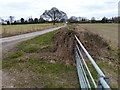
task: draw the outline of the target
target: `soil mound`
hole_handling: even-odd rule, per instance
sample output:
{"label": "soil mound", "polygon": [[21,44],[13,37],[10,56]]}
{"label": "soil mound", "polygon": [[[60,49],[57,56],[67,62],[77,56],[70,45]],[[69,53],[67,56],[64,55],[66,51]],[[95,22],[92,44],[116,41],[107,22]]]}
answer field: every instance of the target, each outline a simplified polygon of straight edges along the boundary
{"label": "soil mound", "polygon": [[74,36],[76,32],[72,31],[74,30],[62,29],[64,30],[61,30],[57,33],[56,34],[53,39],[53,43],[54,41],[53,45],[53,49],[56,54],[62,58],[62,60],[61,58],[62,62],[66,63],[67,64],[74,64],[75,62],[74,56],[75,58],[74,53],[74,47],[75,45],[74,38],[75,40]]}
{"label": "soil mound", "polygon": [[107,44],[107,40],[106,42],[103,38],[96,34],[88,31],[84,31],[86,32],[82,32],[78,34],[77,35],[79,39],[84,46],[90,54],[94,59],[95,60],[101,60],[105,58],[110,56],[108,50],[110,50],[110,47],[108,43]]}
{"label": "soil mound", "polygon": [[63,59],[61,59],[63,63],[70,64],[75,64],[75,57],[74,53],[75,43],[75,39],[74,35],[78,35],[77,36],[80,40],[84,46],[90,54],[95,60],[101,60],[107,57],[109,57],[109,55],[108,50],[110,49],[109,45],[103,38],[96,34],[86,31],[78,33],[74,30],[62,29],[64,30],[60,30],[58,33],[57,32],[53,38],[53,49],[56,54],[62,58]]}

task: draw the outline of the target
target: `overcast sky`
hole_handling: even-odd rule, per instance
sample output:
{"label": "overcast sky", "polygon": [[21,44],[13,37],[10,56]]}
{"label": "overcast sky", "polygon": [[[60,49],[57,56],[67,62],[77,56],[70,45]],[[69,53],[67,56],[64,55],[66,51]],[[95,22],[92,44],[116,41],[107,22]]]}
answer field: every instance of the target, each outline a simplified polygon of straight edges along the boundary
{"label": "overcast sky", "polygon": [[63,12],[67,13],[68,17],[73,16],[77,16],[85,17],[89,19],[91,19],[91,17],[95,17],[96,19],[100,19],[105,16],[107,17],[118,16],[118,4],[119,0],[0,0],[0,17],[5,18],[3,19],[8,19],[9,16],[13,16],[17,19],[20,19],[22,17],[26,19],[31,16],[34,18],[36,17],[39,18],[42,13],[46,10],[48,10],[54,7],[58,8],[60,10],[65,11]]}

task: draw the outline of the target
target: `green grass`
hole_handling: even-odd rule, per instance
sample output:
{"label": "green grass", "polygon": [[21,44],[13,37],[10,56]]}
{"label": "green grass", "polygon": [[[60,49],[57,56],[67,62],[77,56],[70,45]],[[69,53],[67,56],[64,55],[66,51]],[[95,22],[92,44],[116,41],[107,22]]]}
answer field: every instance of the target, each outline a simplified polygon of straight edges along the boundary
{"label": "green grass", "polygon": [[20,49],[27,53],[39,52],[41,50],[48,50],[52,48],[52,39],[54,35],[57,31],[55,31],[42,35],[30,40],[22,42],[18,47]]}
{"label": "green grass", "polygon": [[[22,60],[9,59],[11,60],[4,60],[3,63],[3,69],[7,68],[8,69],[12,69],[14,72],[14,69],[16,73],[19,74],[19,77],[17,77],[17,81],[18,80],[22,82],[16,82],[15,86],[20,87],[18,88],[25,87],[28,85],[24,82],[24,80],[26,77],[30,80],[27,81],[27,83],[29,83],[34,86],[35,85],[40,85],[42,83],[44,84],[44,88],[61,88],[70,87],[74,87],[78,88],[79,86],[77,78],[76,67],[74,66],[68,66],[63,64],[57,63],[53,64],[49,63],[46,61],[41,61],[37,59],[32,59],[32,58],[26,61]],[[33,73],[28,75],[30,76],[28,76],[27,77],[27,72],[31,72]],[[22,73],[26,74],[26,76],[21,75],[22,74],[24,74]]]}
{"label": "green grass", "polygon": [[0,71],[2,68],[2,60],[0,60]]}
{"label": "green grass", "polygon": [[[111,88],[114,88],[118,87],[117,84],[117,80],[116,80],[118,76],[117,77],[118,72],[118,68],[112,66],[115,64],[115,61],[113,65],[108,62],[110,61],[105,61],[107,60],[103,61],[98,61],[96,62],[99,67],[106,76],[109,77],[109,81],[110,79],[109,84]],[[98,83],[98,78],[99,76],[97,72],[90,61],[88,60],[86,60],[86,62],[88,66],[88,68],[89,68],[91,73],[94,78],[95,82]],[[90,78],[88,78],[92,87],[93,88],[94,88],[93,84]],[[89,77],[88,73],[87,76],[88,77]],[[113,80],[114,78],[114,82]],[[116,64],[117,66],[117,63]],[[111,77],[111,75],[112,75],[112,76]]]}
{"label": "green grass", "polygon": [[17,52],[13,53],[9,53],[8,55],[8,58],[17,58],[25,54],[23,53],[25,52]]}
{"label": "green grass", "polygon": [[[51,88],[79,88],[79,84],[78,79],[76,68],[75,66],[67,65],[61,63],[55,62],[57,63],[50,63],[45,60],[43,60],[39,59],[39,56],[33,57],[26,59],[24,59],[24,55],[25,56],[29,54],[35,53],[40,54],[38,53],[44,50],[46,52],[50,52],[50,51],[52,47],[53,36],[59,31],[57,30],[43,35],[41,35],[30,40],[25,41],[20,43],[17,47],[21,52],[17,52],[9,54],[9,58],[4,59],[3,62],[3,70],[5,70],[9,72],[10,76],[14,76],[15,80],[16,80],[15,85],[17,87],[22,88],[27,87],[31,87],[36,88],[34,87]],[[29,57],[28,55],[27,57]]]}
{"label": "green grass", "polygon": [[[91,62],[88,60],[86,60],[87,65],[94,79],[97,84],[98,82],[98,74]],[[87,74],[87,76],[91,86],[91,88],[95,88],[90,77],[88,73]],[[84,67],[86,72],[87,72],[87,69],[86,70],[85,65]]]}

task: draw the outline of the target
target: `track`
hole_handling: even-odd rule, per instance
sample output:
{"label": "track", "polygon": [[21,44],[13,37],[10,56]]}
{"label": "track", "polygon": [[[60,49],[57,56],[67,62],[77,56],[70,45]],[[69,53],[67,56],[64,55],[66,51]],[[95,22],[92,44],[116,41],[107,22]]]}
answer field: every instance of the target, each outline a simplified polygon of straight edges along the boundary
{"label": "track", "polygon": [[[7,53],[8,52],[14,47],[16,47],[14,46],[18,44],[18,42],[19,42],[33,38],[39,35],[40,35],[53,31],[61,28],[66,26],[66,23],[65,25],[58,27],[50,29],[48,29],[41,31],[29,33],[20,35],[14,36],[3,38],[0,39],[0,42],[2,46],[1,45],[0,51],[3,51],[0,53],[4,54],[2,53]],[[0,56],[0,58],[1,58],[1,57]]]}
{"label": "track", "polygon": [[41,31],[30,33],[20,35],[9,37],[0,39],[0,43],[11,42],[12,41],[19,40],[32,37],[40,35],[53,31],[61,28],[67,26],[65,25],[55,28],[49,29],[42,31]]}

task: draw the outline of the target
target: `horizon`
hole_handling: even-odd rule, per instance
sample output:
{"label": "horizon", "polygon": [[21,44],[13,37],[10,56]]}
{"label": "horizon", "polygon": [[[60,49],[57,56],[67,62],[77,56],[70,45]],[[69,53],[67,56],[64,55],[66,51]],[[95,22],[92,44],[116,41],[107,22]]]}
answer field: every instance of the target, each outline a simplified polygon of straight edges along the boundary
{"label": "horizon", "polygon": [[[22,0],[18,1],[14,0],[9,1],[5,0],[3,1],[1,0],[0,6],[1,18],[7,20],[9,19],[9,16],[14,16],[15,18],[15,20],[20,20],[20,18],[28,19],[30,17],[35,18],[39,18],[45,10],[49,10],[53,7],[55,7],[61,10],[67,14],[68,18],[70,18],[72,16],[81,17],[85,17],[90,20],[93,17],[95,17],[96,20],[100,20],[104,17],[110,18],[118,16],[118,4],[119,0],[113,0],[115,1],[109,0],[104,0],[100,1],[94,0],[89,1],[87,0],[81,1],[83,0],[76,0],[69,2],[69,0],[60,0],[62,1],[54,0],[49,1],[47,0],[35,0],[37,1],[29,0]],[[4,9],[1,8],[5,7],[4,8]]]}

